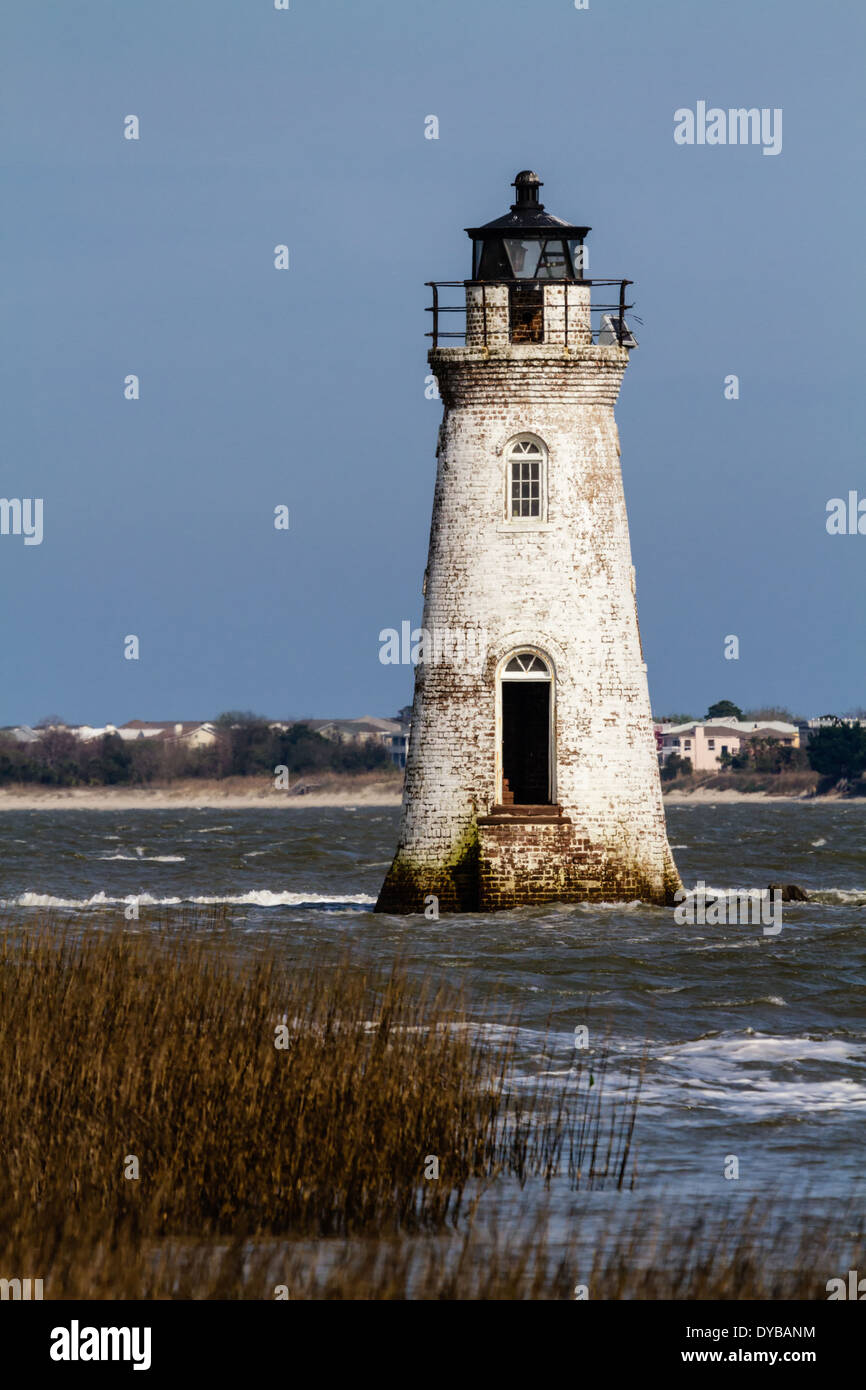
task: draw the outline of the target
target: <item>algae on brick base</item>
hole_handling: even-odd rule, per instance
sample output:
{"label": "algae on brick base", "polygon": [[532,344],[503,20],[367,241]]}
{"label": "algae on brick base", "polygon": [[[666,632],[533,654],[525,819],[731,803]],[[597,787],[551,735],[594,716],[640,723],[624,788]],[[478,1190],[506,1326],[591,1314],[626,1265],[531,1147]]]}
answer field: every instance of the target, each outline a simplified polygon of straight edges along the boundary
{"label": "algae on brick base", "polygon": [[468,828],[450,862],[440,865],[412,863],[406,855],[398,851],[380,892],[374,911],[400,914],[421,912],[428,906],[430,898],[434,898],[437,912],[477,911],[479,903],[478,870],[478,827],[473,824]]}

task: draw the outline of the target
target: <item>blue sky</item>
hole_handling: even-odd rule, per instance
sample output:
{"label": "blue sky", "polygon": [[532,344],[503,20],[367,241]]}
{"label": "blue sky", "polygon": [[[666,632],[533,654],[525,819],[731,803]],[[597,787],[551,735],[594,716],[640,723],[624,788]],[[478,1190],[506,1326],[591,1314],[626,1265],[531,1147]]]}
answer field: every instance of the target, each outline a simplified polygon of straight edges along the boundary
{"label": "blue sky", "polygon": [[[786,704],[807,715],[866,703],[863,609],[866,536],[828,536],[827,500],[866,488],[862,381],[864,12],[846,1],[593,0],[584,12],[568,0],[296,0],[282,13],[268,0],[6,0],[0,20],[4,260],[0,496],[44,498],[44,542],[0,535],[0,724],[58,713],[73,722],[210,717],[227,708],[250,708],[273,716],[389,714],[411,699],[412,669],[379,664],[379,629],[419,620],[440,405],[424,398],[427,280],[468,276],[470,245],[462,230],[505,212],[515,171],[534,167],[551,212],[590,226],[591,274],[631,277],[642,326],[617,409],[642,632],[654,709],[702,712],[713,699]],[[673,112],[697,104],[783,108],[783,152],[768,158],[756,147],[676,146]],[[273,530],[273,507],[290,506],[291,530]],[[290,270],[273,269],[273,246],[290,246]],[[140,660],[123,660],[123,637],[140,636]],[[126,374],[140,376],[141,400],[123,399]],[[140,117],[141,140],[123,139],[125,115]],[[725,635],[739,635],[740,661],[723,659]],[[726,374],[740,376],[740,400],[724,400]],[[439,140],[424,139],[426,115],[439,117]]]}

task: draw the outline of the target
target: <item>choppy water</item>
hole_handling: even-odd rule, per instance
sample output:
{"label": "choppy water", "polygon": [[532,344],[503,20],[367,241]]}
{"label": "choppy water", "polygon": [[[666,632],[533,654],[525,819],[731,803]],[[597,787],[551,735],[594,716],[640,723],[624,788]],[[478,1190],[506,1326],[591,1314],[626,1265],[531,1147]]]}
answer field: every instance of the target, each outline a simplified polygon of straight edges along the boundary
{"label": "choppy water", "polygon": [[648,1063],[638,1135],[640,1189],[708,1197],[729,1188],[721,1174],[726,1154],[740,1157],[739,1193],[852,1195],[862,1173],[866,1119],[866,1028],[862,998],[866,966],[866,804],[673,805],[667,811],[670,838],[685,884],[740,889],[794,881],[816,895],[816,901],[784,906],[782,931],[773,938],[751,925],[676,925],[672,910],[642,905],[548,907],[429,920],[375,916],[370,910],[397,840],[397,810],[288,808],[284,811],[3,812],[0,818],[3,851],[0,898],[19,920],[49,906],[99,919],[106,907],[132,898],[173,908],[192,903],[229,905],[226,932],[240,951],[274,943],[296,960],[316,945],[341,954],[349,940],[356,954],[386,964],[400,953],[411,971],[465,985],[488,1029],[517,1015],[518,1085],[542,1073],[568,1087],[574,1058],[574,1028],[588,1023],[593,1043],[608,1029],[618,1060],[611,1089],[623,1084],[647,1047]]}

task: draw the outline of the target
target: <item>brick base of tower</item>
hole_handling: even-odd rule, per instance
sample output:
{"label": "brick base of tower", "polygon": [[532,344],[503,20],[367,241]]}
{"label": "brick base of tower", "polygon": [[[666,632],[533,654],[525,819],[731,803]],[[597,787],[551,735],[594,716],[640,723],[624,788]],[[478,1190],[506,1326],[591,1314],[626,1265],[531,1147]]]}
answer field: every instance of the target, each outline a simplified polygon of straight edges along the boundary
{"label": "brick base of tower", "polygon": [[672,862],[660,882],[637,863],[617,860],[587,838],[581,838],[567,819],[533,822],[516,820],[512,825],[493,817],[483,819],[479,826],[479,908],[488,911],[522,905],[535,905],[553,902],[640,900],[670,902],[680,883]]}
{"label": "brick base of tower", "polygon": [[494,815],[481,817],[465,839],[465,852],[450,865],[411,865],[399,851],[383,885],[375,910],[397,914],[418,913],[435,897],[439,912],[493,911],[554,902],[604,902],[640,900],[658,904],[671,904],[681,882],[669,850],[660,866],[651,866],[629,854],[627,849],[620,855],[580,834],[568,817],[554,816]]}

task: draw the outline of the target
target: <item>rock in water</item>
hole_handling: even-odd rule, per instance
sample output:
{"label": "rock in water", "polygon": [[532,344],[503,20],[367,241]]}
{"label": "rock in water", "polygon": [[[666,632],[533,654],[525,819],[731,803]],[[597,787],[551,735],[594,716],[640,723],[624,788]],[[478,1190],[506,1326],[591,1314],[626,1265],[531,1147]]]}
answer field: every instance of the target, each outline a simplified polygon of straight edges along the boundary
{"label": "rock in water", "polygon": [[796,884],[772,884],[768,886],[768,892],[771,896],[776,891],[781,892],[781,902],[802,901],[809,901],[809,894]]}

